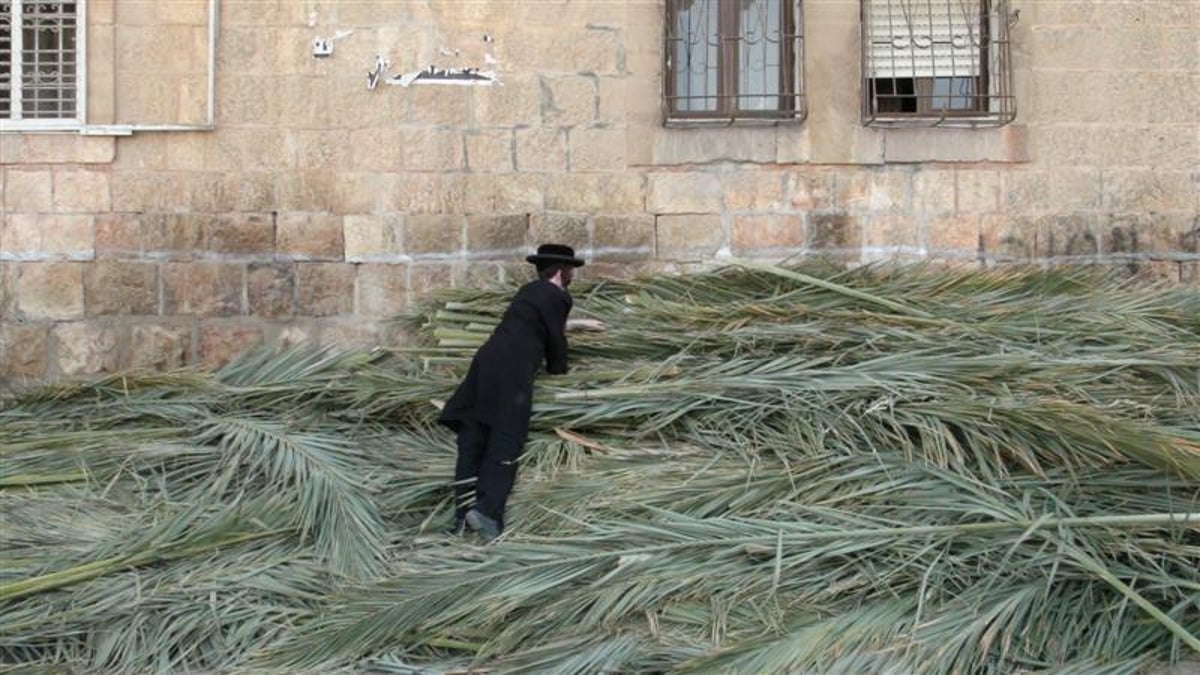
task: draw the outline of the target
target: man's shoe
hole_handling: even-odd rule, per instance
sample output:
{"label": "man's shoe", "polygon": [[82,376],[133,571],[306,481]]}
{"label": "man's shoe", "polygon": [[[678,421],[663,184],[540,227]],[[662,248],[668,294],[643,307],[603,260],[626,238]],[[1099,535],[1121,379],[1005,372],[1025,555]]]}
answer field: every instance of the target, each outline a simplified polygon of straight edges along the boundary
{"label": "man's shoe", "polygon": [[479,532],[486,543],[495,540],[500,534],[499,524],[493,519],[483,514],[477,510],[472,509],[467,512],[465,518],[466,524],[473,530]]}
{"label": "man's shoe", "polygon": [[443,530],[443,533],[448,536],[464,536],[466,528],[465,516],[455,516],[452,524]]}

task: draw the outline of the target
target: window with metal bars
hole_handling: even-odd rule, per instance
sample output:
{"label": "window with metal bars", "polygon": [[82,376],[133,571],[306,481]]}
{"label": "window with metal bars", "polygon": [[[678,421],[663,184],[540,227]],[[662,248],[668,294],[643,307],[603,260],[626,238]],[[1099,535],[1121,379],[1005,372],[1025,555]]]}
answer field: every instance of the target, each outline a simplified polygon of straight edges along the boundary
{"label": "window with metal bars", "polygon": [[803,42],[799,0],[667,0],[664,91],[667,122],[721,121],[725,122],[798,120],[804,116],[802,82]]}
{"label": "window with metal bars", "polygon": [[78,113],[80,55],[77,48],[79,2],[35,2],[27,0],[0,0],[0,124],[6,127],[20,128],[27,125],[22,123],[42,124],[58,121],[76,122]]}
{"label": "window with metal bars", "polygon": [[870,126],[921,125],[948,126],[998,126],[1012,121],[1017,111],[1011,85],[1009,23],[1006,0],[862,0],[863,120]]}

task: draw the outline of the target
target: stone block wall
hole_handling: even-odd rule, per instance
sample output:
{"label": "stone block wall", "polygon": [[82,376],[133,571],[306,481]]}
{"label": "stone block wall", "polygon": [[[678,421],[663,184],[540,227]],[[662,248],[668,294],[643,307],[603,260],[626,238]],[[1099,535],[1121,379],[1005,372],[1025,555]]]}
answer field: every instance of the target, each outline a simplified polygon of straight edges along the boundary
{"label": "stone block wall", "polygon": [[[972,265],[1067,261],[1117,264],[1144,278],[1200,286],[1200,4],[1190,0],[1013,0],[1014,79],[1019,109],[1017,123],[998,129],[873,129],[859,122],[858,0],[804,0],[806,120],[769,127],[665,128],[661,108],[663,5],[656,0],[454,0],[221,0],[214,132],[137,132],[129,136],[0,133],[0,381],[92,374],[123,368],[221,364],[242,348],[272,339],[395,345],[406,338],[388,319],[434,288],[528,277],[522,256],[542,240],[572,244],[590,260],[586,275],[622,275],[747,258],[776,260],[821,253],[855,264],[887,259],[930,260]],[[204,119],[207,16],[204,0],[89,0],[89,120],[95,124],[193,123]],[[501,86],[366,86],[378,54],[389,60],[388,75],[439,66],[495,69]],[[312,39],[339,35],[331,58],[313,58]]]}

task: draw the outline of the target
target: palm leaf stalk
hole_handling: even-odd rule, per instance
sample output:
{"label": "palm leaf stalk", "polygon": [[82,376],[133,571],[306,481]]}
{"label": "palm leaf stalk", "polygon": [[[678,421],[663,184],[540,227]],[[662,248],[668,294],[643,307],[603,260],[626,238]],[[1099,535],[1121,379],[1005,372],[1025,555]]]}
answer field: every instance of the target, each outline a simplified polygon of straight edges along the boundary
{"label": "palm leaf stalk", "polygon": [[1136,286],[1097,270],[951,270],[921,267],[836,269],[816,263],[784,268],[745,263],[705,273],[595,283],[578,290],[575,313],[607,322],[608,332],[574,338],[573,373],[539,380],[532,431],[511,513],[512,530],[490,548],[437,533],[448,514],[455,443],[432,420],[501,314],[511,289],[448,290],[411,318],[423,344],[389,352],[263,348],[214,373],[125,374],[16,392],[0,401],[0,666],[122,671],[328,669],[362,667],[389,672],[481,668],[509,672],[1133,672],[1195,653],[1200,624],[1200,296],[1195,290]]}

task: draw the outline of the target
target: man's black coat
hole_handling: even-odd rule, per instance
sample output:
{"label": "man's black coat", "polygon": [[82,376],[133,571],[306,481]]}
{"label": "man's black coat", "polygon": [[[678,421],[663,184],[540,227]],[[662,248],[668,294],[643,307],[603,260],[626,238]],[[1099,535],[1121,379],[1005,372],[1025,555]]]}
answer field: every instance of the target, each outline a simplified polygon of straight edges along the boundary
{"label": "man's black coat", "polygon": [[466,377],[443,409],[438,421],[456,430],[460,421],[472,420],[493,428],[517,434],[523,439],[528,432],[534,379],[543,359],[550,374],[567,373],[567,346],[565,324],[573,303],[569,293],[548,281],[539,279],[527,284],[520,289],[507,309],[499,325],[474,357]]}

